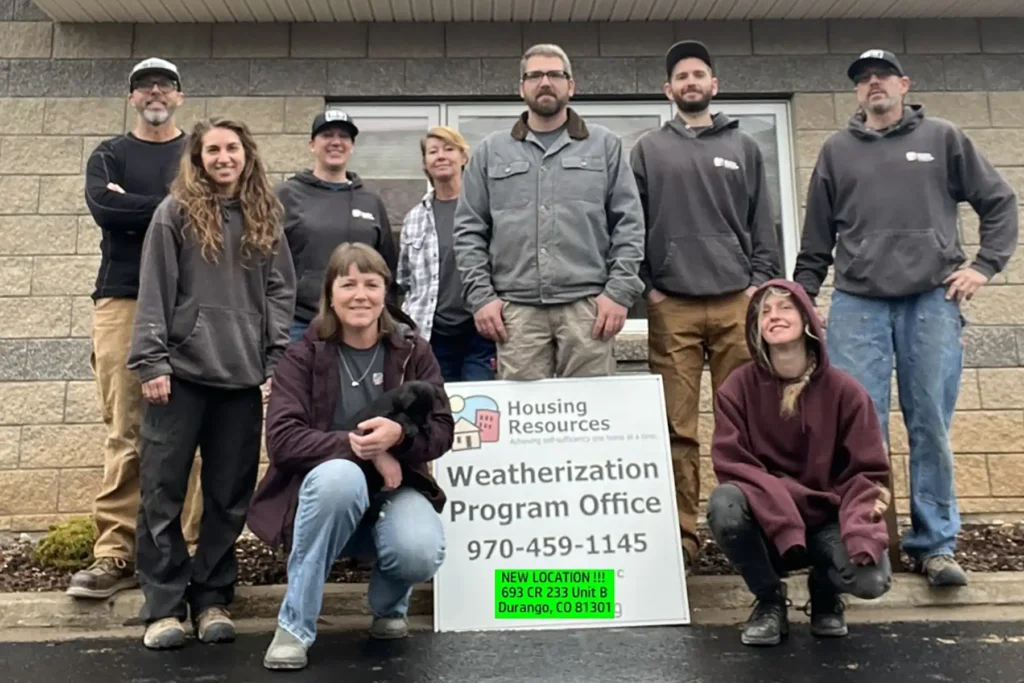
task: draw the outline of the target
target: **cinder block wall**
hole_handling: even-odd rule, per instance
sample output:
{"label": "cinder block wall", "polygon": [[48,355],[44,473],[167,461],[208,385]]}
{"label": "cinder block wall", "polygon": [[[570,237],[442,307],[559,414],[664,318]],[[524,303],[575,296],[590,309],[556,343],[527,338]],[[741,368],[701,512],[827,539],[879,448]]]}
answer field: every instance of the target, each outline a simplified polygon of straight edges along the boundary
{"label": "cinder block wall", "polygon": [[[799,192],[803,193],[821,141],[844,125],[855,105],[844,72],[853,54],[879,44],[899,52],[915,81],[914,100],[962,125],[1019,189],[1024,181],[1024,22],[1007,20],[786,22],[530,25],[54,25],[27,0],[0,0],[0,530],[39,530],[72,514],[88,513],[101,478],[104,432],[90,369],[91,293],[98,262],[98,234],[82,199],[84,163],[97,142],[130,126],[125,77],[133,61],[153,54],[175,59],[186,73],[188,100],[180,116],[184,125],[203,115],[228,114],[245,120],[254,128],[271,170],[278,178],[308,163],[308,123],[325,96],[515,95],[519,57],[525,45],[550,40],[561,43],[573,58],[581,94],[660,96],[663,50],[674,38],[700,36],[718,56],[723,95],[791,95]],[[1024,262],[1018,254],[1008,271],[968,305],[967,364],[954,431],[958,486],[965,512],[1024,512],[1024,288]],[[899,417],[892,419],[900,511],[906,512],[907,442]],[[623,338],[619,349],[625,366],[644,367],[645,341]],[[709,383],[705,378],[700,432],[705,456],[712,429]],[[966,210],[962,233],[968,245],[978,244],[977,220]],[[705,460],[704,495],[714,483],[709,461]]]}

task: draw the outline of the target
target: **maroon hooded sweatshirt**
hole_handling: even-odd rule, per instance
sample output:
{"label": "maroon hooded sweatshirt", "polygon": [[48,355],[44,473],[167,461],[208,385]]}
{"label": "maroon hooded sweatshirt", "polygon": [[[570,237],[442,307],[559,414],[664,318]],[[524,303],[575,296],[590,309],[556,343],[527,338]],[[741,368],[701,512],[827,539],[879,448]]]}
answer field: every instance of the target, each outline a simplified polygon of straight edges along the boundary
{"label": "maroon hooded sweatshirt", "polygon": [[778,286],[791,292],[817,340],[824,340],[824,331],[812,303],[800,285],[784,280],[772,280],[761,286],[752,298],[747,315],[747,343],[754,360],[732,372],[715,397],[715,427],[711,451],[713,467],[720,484],[733,484],[742,490],[758,523],[782,555],[798,546],[806,548],[807,529],[838,519],[842,539],[850,556],[865,551],[877,563],[890,542],[884,520],[873,521],[872,512],[878,499],[892,500],[887,487],[891,468],[873,404],[866,390],[851,376],[830,364],[825,344],[806,337],[819,361],[799,399],[797,413],[787,420],[780,415],[782,391],[787,381],[775,376],[758,349],[758,303],[765,288]]}

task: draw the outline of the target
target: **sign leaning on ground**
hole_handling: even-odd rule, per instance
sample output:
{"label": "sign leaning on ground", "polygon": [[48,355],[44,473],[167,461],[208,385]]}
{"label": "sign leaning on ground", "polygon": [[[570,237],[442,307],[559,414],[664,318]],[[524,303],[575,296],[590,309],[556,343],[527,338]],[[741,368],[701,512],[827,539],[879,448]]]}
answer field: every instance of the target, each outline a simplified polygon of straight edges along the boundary
{"label": "sign leaning on ground", "polygon": [[621,376],[514,382],[448,383],[447,387],[456,424],[453,449],[433,464],[433,473],[449,498],[443,517],[447,557],[434,580],[434,631],[508,630],[669,625],[690,623],[662,385],[659,375]]}

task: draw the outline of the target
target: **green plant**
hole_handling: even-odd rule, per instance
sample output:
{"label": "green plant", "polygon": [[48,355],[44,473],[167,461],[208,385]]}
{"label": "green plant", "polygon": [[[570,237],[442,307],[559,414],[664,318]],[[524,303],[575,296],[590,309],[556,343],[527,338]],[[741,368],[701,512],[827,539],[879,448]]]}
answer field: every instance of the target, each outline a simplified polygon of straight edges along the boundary
{"label": "green plant", "polygon": [[51,526],[46,534],[38,542],[33,552],[33,559],[41,565],[66,570],[76,570],[89,566],[93,560],[93,546],[98,534],[97,528],[93,519],[88,517],[78,517],[61,524]]}

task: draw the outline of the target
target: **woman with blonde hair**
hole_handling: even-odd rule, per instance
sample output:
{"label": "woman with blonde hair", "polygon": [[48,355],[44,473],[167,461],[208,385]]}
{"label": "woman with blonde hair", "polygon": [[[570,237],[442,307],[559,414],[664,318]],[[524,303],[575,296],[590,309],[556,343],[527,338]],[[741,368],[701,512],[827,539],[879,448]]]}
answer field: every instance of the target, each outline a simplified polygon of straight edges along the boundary
{"label": "woman with blonde hair", "polygon": [[852,377],[829,363],[819,316],[802,287],[786,280],[769,280],[751,296],[747,317],[747,340],[752,360],[732,373],[715,396],[715,427],[710,455],[720,484],[708,498],[708,524],[716,541],[756,598],[754,609],[744,627],[741,640],[746,645],[777,645],[788,632],[786,572],[810,566],[809,578],[811,633],[818,636],[842,636],[848,633],[839,594],[848,593],[863,599],[877,599],[889,589],[891,569],[887,552],[889,537],[883,515],[890,502],[889,481],[890,465],[870,396]]}
{"label": "woman with blonde hair", "polygon": [[[144,599],[145,646],[155,649],[180,647],[186,638],[182,623],[189,615],[200,642],[233,641],[235,630],[226,608],[232,602],[237,570],[234,544],[243,529],[258,470],[262,427],[261,385],[267,391],[276,365],[288,344],[295,294],[294,271],[281,226],[281,207],[269,183],[254,140],[244,123],[217,118],[195,124],[168,197],[156,209],[143,244],[140,290],[128,365],[139,377],[145,402],[140,437],[141,500],[137,529],[137,567]],[[196,553],[190,560],[179,521],[195,449],[201,449],[203,507]]]}
{"label": "woman with blonde hair", "polygon": [[431,129],[421,141],[423,168],[432,188],[405,216],[402,227],[397,274],[398,283],[404,292],[403,311],[415,321],[419,332],[430,344],[446,382],[490,380],[494,378],[495,344],[477,332],[472,313],[465,301],[453,249],[454,216],[461,190],[463,170],[469,159],[469,145],[458,131],[446,126],[439,126]]}
{"label": "woman with blonde hair", "polygon": [[318,313],[301,338],[289,348],[277,368],[267,411],[268,469],[254,497],[248,522],[250,530],[269,545],[289,549],[287,590],[279,612],[277,629],[263,660],[268,669],[301,669],[307,665],[307,651],[315,640],[326,578],[338,557],[375,557],[367,595],[373,619],[370,634],[377,638],[399,638],[407,634],[406,615],[413,586],[431,578],[444,561],[445,545],[440,515],[447,498],[430,473],[429,464],[451,449],[455,426],[440,370],[427,342],[410,325],[391,315],[384,302],[392,276],[382,256],[367,244],[343,243],[332,252],[323,280]]}

